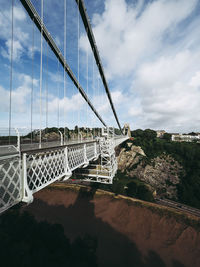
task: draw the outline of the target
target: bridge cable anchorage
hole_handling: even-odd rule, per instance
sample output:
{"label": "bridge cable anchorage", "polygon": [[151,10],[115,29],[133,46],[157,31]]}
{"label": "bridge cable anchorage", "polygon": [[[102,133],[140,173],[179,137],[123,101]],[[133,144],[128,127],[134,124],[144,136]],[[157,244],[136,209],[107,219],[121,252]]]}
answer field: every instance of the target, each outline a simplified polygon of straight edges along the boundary
{"label": "bridge cable anchorage", "polygon": [[44,26],[43,21],[43,0],[41,0],[41,34],[40,38],[41,36],[40,45],[40,133],[39,144],[39,148],[41,148],[42,136],[42,88],[43,72],[42,66],[43,64],[43,24]]}
{"label": "bridge cable anchorage", "polygon": [[[32,80],[31,95],[31,143],[32,145],[33,133],[33,99],[34,83],[34,22],[32,25]],[[34,21],[34,18],[33,19]]]}
{"label": "bridge cable anchorage", "polygon": [[11,15],[11,41],[10,50],[11,48],[10,55],[10,85],[9,102],[9,143],[10,145],[11,129],[11,123],[12,103],[12,91],[13,83],[12,85],[13,79],[13,53],[14,31],[14,0],[12,0]]}
{"label": "bridge cable anchorage", "polygon": [[[78,5],[78,6],[82,19],[91,47],[96,61],[97,67],[98,65],[99,72],[101,76],[104,87],[110,103],[113,113],[119,128],[122,134],[123,135],[124,135],[120,124],[116,113],[115,109],[110,92],[104,73],[99,54],[93,32],[92,33],[92,28],[90,24],[89,20],[83,0],[75,0]],[[88,28],[88,32],[87,30]]]}
{"label": "bridge cable anchorage", "polygon": [[42,34],[45,39],[45,40],[49,42],[49,45],[55,55],[58,59],[61,64],[74,84],[75,85],[82,96],[88,104],[97,117],[106,128],[107,126],[107,125],[101,117],[89,99],[85,92],[81,86],[78,82],[69,65],[64,63],[64,57],[51,36],[48,31],[44,24],[42,23],[41,19],[36,10],[32,4],[30,0],[20,0],[20,1],[24,7],[31,19],[35,18],[34,22],[38,29]]}
{"label": "bridge cable anchorage", "polygon": [[[66,21],[67,17],[66,10],[66,0],[64,0],[64,61],[65,59],[64,63],[65,65],[66,57]],[[65,106],[64,104],[64,145],[66,142],[66,124],[68,123],[65,123],[66,121],[66,111]],[[65,103],[66,95],[66,79],[65,70],[66,64],[65,67],[63,69],[64,86],[64,101]]]}

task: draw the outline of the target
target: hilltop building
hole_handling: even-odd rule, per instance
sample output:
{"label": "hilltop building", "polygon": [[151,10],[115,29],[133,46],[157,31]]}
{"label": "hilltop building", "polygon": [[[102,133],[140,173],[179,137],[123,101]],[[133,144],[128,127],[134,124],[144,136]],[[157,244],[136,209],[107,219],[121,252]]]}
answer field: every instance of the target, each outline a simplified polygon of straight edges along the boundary
{"label": "hilltop building", "polygon": [[185,141],[186,142],[200,141],[200,134],[198,133],[194,135],[192,134],[181,134],[177,133],[179,134],[175,133],[177,134],[171,134],[171,139],[172,141],[183,142]]}
{"label": "hilltop building", "polygon": [[166,132],[167,131],[162,130],[158,130],[156,131],[157,135],[158,138],[162,138]]}

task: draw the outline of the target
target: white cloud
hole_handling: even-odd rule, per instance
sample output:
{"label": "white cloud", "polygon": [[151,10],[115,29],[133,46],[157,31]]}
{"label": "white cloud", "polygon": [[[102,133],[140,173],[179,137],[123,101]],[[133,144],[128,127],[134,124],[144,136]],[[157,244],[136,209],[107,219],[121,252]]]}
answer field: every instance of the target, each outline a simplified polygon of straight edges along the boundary
{"label": "white cloud", "polygon": [[184,51],[173,57],[163,57],[159,58],[154,62],[142,65],[139,69],[137,73],[134,89],[137,87],[141,95],[141,107],[142,111],[140,113],[146,127],[163,128],[171,130],[182,127],[184,129],[198,128],[200,108],[199,102],[200,98],[200,68],[199,64],[195,64],[198,59],[200,54],[192,53],[188,51]]}
{"label": "white cloud", "polygon": [[[80,110],[83,108],[85,102],[84,101],[82,97],[79,93],[78,93],[69,98],[65,97],[65,98],[60,99],[56,97],[55,99],[55,97],[48,103],[49,107],[49,112],[57,112],[59,106],[59,110],[60,110],[64,113],[64,112],[68,112],[68,111],[72,112]],[[60,116],[64,116],[64,114],[60,114],[62,115]]]}
{"label": "white cloud", "polygon": [[18,6],[14,6],[14,16],[15,20],[24,21],[26,19],[26,15],[24,9],[23,8]]}
{"label": "white cloud", "polygon": [[[12,113],[23,113],[27,111],[29,105],[31,89],[32,84],[32,80],[30,76],[22,74],[19,75],[19,80],[21,81],[21,85],[17,88],[13,88],[11,94],[11,107]],[[9,112],[10,95],[10,91],[0,86],[0,97],[1,95],[0,102],[0,111],[3,112]],[[33,81],[34,85],[38,85],[38,82],[39,81],[35,80]]]}
{"label": "white cloud", "polygon": [[189,84],[190,86],[195,87],[200,87],[200,71],[199,71],[197,72],[196,72],[194,76],[192,78]]}
{"label": "white cloud", "polygon": [[[13,43],[13,60],[18,62],[21,57],[24,51],[24,50],[21,44],[18,40],[14,40]],[[1,52],[2,56],[9,59],[10,61],[11,55],[11,39],[10,39],[6,41],[6,48],[8,49],[3,49],[2,47]]]}
{"label": "white cloud", "polygon": [[[200,20],[196,17],[191,17],[197,5],[198,1],[176,0],[139,1],[131,4],[124,0],[106,0],[104,12],[93,16],[93,28],[98,47],[104,64],[106,76],[109,80],[109,84],[117,83],[121,96],[113,100],[120,118],[122,122],[128,121],[133,127],[148,128],[163,128],[171,131],[180,130],[200,129],[198,115],[200,111],[199,105],[200,95],[200,63],[198,59],[200,58],[200,48],[197,46],[200,33],[199,26]],[[86,51],[86,37],[82,35],[80,41],[82,50]],[[116,101],[121,98],[120,104]]]}
{"label": "white cloud", "polygon": [[[105,12],[101,15],[95,14],[93,21],[94,26],[93,29],[99,50],[106,66],[107,74],[109,78],[113,78],[115,75],[120,76],[129,75],[136,67],[140,60],[150,56],[161,46],[163,38],[167,31],[171,31],[176,28],[176,25],[188,16],[194,9],[197,2],[196,0],[189,1],[183,0],[176,1],[170,0],[153,1],[146,5],[141,15],[140,16],[141,1],[139,1],[137,7],[127,4],[125,0],[107,0],[105,3]],[[85,38],[83,35],[80,41],[81,48],[86,50]]]}
{"label": "white cloud", "polygon": [[[200,19],[197,15],[198,0],[156,0],[148,1],[140,0],[136,1],[120,0],[103,0],[104,8],[102,14],[94,14],[92,21],[94,33],[97,44],[111,91],[112,97],[121,123],[128,122],[134,127],[147,128],[162,128],[174,131],[179,130],[183,131],[200,129],[199,119],[200,81],[200,50],[199,46],[200,38]],[[63,76],[61,70],[57,76],[57,60],[54,66],[55,73],[53,70],[53,63],[49,59],[49,110],[51,114],[55,114],[59,100],[59,109],[66,113],[74,112],[85,107],[79,94],[61,99],[51,93],[58,83],[63,87]],[[29,24],[25,11],[19,6],[15,6],[14,60],[19,61],[25,53],[32,54],[30,42],[32,31],[32,24]],[[10,33],[8,34],[11,24],[9,7],[0,12],[0,25],[1,53],[5,58],[10,58]],[[62,6],[48,2],[48,12],[58,6],[60,14],[59,20],[55,12],[53,12],[53,20],[46,20],[49,29],[59,46],[63,47],[63,24],[62,20],[63,14]],[[68,41],[68,48],[67,53],[72,69],[77,70],[77,46],[76,31],[72,30],[77,26],[76,9],[72,9],[73,23],[67,24],[70,31],[67,35]],[[29,76],[21,76],[21,86],[14,86],[13,93],[17,102],[21,105],[18,112],[26,108],[30,97],[31,81]],[[113,126],[114,118],[105,93],[91,99],[104,120],[108,121]],[[39,117],[39,94],[37,89],[34,96],[34,111]],[[85,54],[80,54],[81,72],[81,80],[85,73]],[[82,51],[86,52],[88,45],[85,35],[81,35],[80,44]],[[0,93],[8,100],[9,93],[1,86]],[[38,52],[40,40],[39,33],[35,38]],[[1,109],[7,109],[6,103],[1,99]],[[42,103],[45,103],[45,90],[43,90]],[[38,86],[38,81],[34,80],[35,86]],[[35,66],[39,67],[39,59]],[[48,57],[54,56],[50,52]],[[35,76],[39,77],[35,70]],[[39,4],[35,1],[38,9]],[[89,0],[85,2],[90,4]],[[45,110],[45,104],[42,109]],[[83,80],[79,81],[84,84]]]}
{"label": "white cloud", "polygon": [[[26,14],[22,7],[20,6],[14,6],[13,17],[14,15],[14,20],[13,24],[14,30],[13,40],[14,38],[13,45],[13,60],[18,61],[21,57],[25,51],[24,47],[28,48],[30,43],[29,42],[29,35],[26,28],[26,24],[24,23],[26,19]],[[1,55],[6,58],[10,59],[11,41],[11,28],[12,24],[11,19],[11,7],[7,7],[7,9],[1,11],[0,14],[0,39],[4,40],[5,44],[5,48],[1,46]],[[23,29],[22,27],[23,24]]]}

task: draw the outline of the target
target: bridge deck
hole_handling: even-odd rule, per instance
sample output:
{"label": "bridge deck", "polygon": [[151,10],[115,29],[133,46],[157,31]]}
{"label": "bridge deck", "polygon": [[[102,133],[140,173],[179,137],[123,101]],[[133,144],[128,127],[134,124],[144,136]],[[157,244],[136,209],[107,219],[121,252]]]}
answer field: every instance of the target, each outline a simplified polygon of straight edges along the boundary
{"label": "bridge deck", "polygon": [[[4,211],[17,203],[21,201],[30,202],[33,200],[33,194],[52,183],[59,180],[66,180],[71,176],[73,171],[79,168],[82,168],[82,173],[86,180],[105,183],[111,183],[117,169],[114,147],[129,137],[124,137],[113,139],[107,139],[103,138],[97,141],[93,140],[75,143],[69,143],[63,146],[49,147],[39,149],[35,149],[28,147],[19,152],[13,146],[9,147],[9,153],[0,152],[0,212]],[[103,158],[106,167],[101,166],[101,171],[99,165],[92,170],[90,167],[86,168],[91,162],[96,160],[99,156]],[[3,147],[4,152],[5,147]]]}

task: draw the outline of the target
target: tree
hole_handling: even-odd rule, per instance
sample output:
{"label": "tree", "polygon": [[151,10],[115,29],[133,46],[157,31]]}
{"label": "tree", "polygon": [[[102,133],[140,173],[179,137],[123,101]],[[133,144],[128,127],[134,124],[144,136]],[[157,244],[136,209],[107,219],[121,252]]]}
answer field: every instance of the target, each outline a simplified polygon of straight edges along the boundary
{"label": "tree", "polygon": [[167,133],[164,133],[163,138],[164,140],[169,141],[171,140],[171,134]]}
{"label": "tree", "polygon": [[135,182],[134,181],[129,183],[128,182],[127,187],[128,187],[126,191],[127,195],[128,196],[133,197],[137,197],[137,186]]}
{"label": "tree", "polygon": [[76,125],[74,129],[75,133],[78,134],[78,126]]}
{"label": "tree", "polygon": [[136,129],[138,130],[131,131],[131,136],[134,137],[143,137],[143,132],[145,132],[141,129]]}
{"label": "tree", "polygon": [[144,137],[148,139],[154,139],[158,136],[157,135],[156,131],[150,129],[146,129],[144,132]]}

